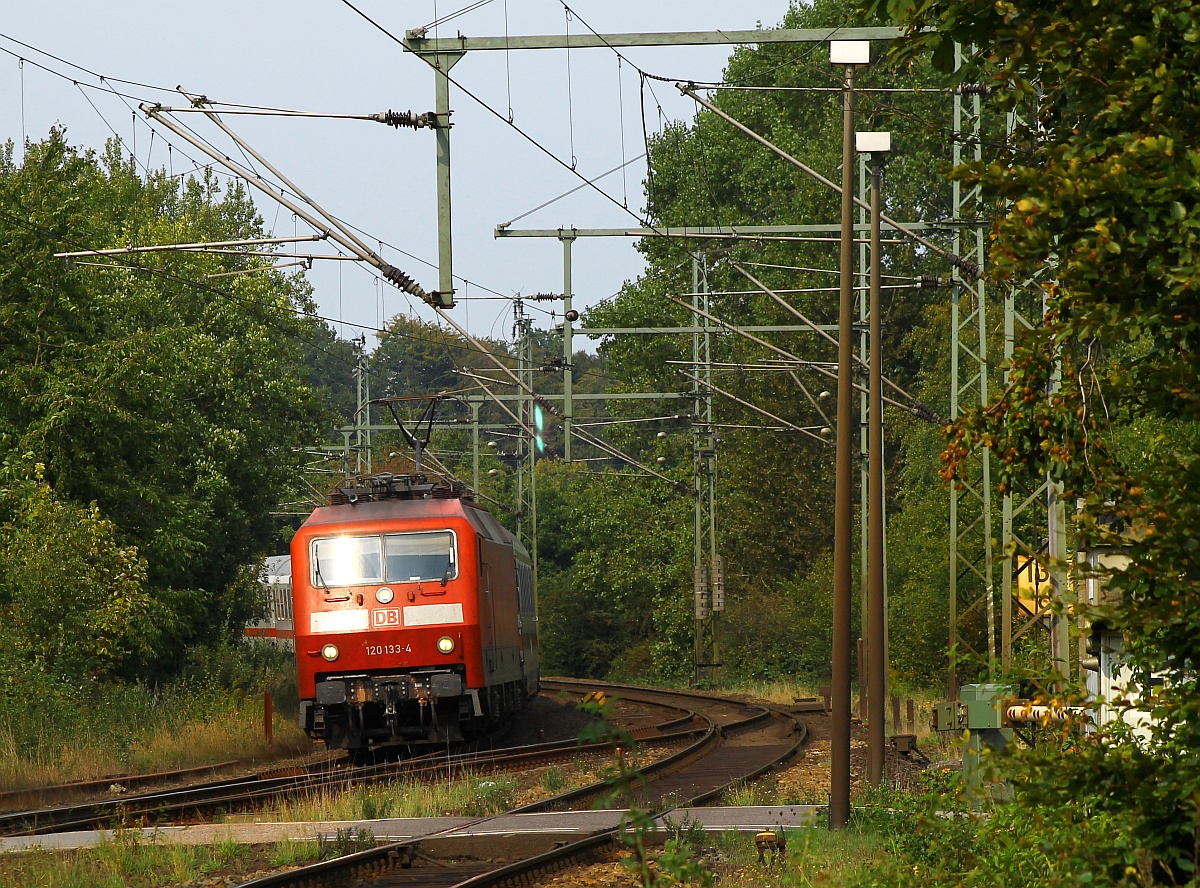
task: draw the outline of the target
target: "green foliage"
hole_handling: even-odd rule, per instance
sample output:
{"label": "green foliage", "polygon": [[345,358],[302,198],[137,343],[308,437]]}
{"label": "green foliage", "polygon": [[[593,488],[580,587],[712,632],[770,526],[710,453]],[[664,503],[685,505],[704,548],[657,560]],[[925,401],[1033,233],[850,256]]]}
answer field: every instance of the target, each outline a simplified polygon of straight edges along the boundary
{"label": "green foliage", "polygon": [[[961,485],[971,449],[981,443],[997,454],[1002,489],[1029,490],[1048,475],[1076,508],[1070,518],[1079,549],[1114,546],[1133,559],[1125,571],[1100,571],[1114,600],[1080,608],[1080,615],[1121,632],[1133,677],[1130,705],[1154,719],[1139,739],[1119,725],[1073,741],[1014,751],[1006,765],[1017,802],[996,812],[992,820],[1040,840],[1019,850],[997,834],[966,864],[961,884],[1016,878],[1038,884],[1092,881],[1113,884],[1194,883],[1200,839],[1196,810],[1200,787],[1194,752],[1200,744],[1200,710],[1196,666],[1200,659],[1200,434],[1200,310],[1193,288],[1200,271],[1196,209],[1200,204],[1200,121],[1193,112],[1200,94],[1193,72],[1200,59],[1200,15],[1192,4],[1067,0],[1050,3],[947,0],[919,3],[874,0],[863,5],[872,13],[888,12],[915,33],[899,51],[910,56],[933,48],[935,64],[951,69],[953,40],[969,48],[955,80],[988,84],[997,110],[1015,112],[1012,137],[952,175],[1000,210],[988,241],[992,283],[1045,310],[1044,325],[1019,337],[1006,386],[986,405],[950,429],[944,476]],[[1017,870],[1020,859],[1042,882]]]}
{"label": "green foliage", "polygon": [[[712,336],[713,385],[813,433],[759,429],[778,423],[722,394],[711,395],[718,442],[716,455],[720,550],[727,560],[727,612],[722,622],[721,658],[732,677],[767,678],[796,673],[816,682],[828,675],[834,449],[816,431],[831,423],[833,402],[816,397],[834,384],[810,364],[762,370],[780,355],[746,338],[721,332]],[[690,326],[696,316],[669,297],[694,292],[693,274],[712,293],[711,313],[738,326],[801,324],[787,308],[757,290],[746,273],[783,292],[783,299],[815,324],[836,323],[835,283],[835,253],[828,244],[791,240],[742,242],[647,238],[639,247],[647,256],[648,272],[587,314],[591,326]],[[669,125],[650,142],[649,217],[657,226],[826,223],[838,217],[838,196],[709,112],[700,110],[691,122]],[[937,483],[939,441],[928,426],[891,407],[887,417],[890,533],[903,545],[904,566],[891,597],[905,626],[919,620],[897,656],[898,677],[911,682],[927,682],[944,658],[944,617],[934,611],[947,597],[943,531],[931,538],[929,530],[947,510],[948,495]],[[831,176],[840,161],[841,96],[823,91],[834,82],[827,67],[794,46],[768,44],[734,50],[723,80],[767,89],[717,91],[715,105],[807,164]],[[945,99],[914,91],[910,95],[862,93],[858,126],[891,130],[899,151],[888,161],[885,210],[895,218],[943,217],[949,204],[949,187],[938,172],[950,159]],[[889,290],[884,300],[885,370],[890,379],[943,412],[947,378],[945,293],[914,288]],[[687,392],[694,385],[678,368],[693,357],[692,337],[631,335],[607,337],[599,347],[615,389]],[[678,427],[649,421],[614,432],[627,450],[691,474],[691,443]],[[757,334],[805,362],[830,362],[837,356],[834,344],[808,330]],[[849,9],[837,0],[820,0],[810,6],[792,5],[781,26],[814,29],[847,23]],[[932,86],[937,82],[926,64],[897,69],[883,61],[862,72],[862,86]],[[899,276],[931,273],[929,258],[900,243],[886,247],[884,273]],[[612,402],[611,411],[645,418],[664,411],[661,403]],[[929,475],[916,489],[895,492],[918,471]],[[686,585],[688,553],[679,571]],[[693,268],[692,249],[703,255]]]}
{"label": "green foliage", "polygon": [[[276,736],[281,745],[290,742],[281,728],[298,706],[294,686],[294,660],[262,645],[245,645],[200,657],[193,651],[182,665],[183,675],[160,685],[99,680],[77,675],[68,680],[48,672],[43,661],[0,655],[0,786],[11,788],[92,778],[115,773],[148,772],[228,760],[232,748],[249,757],[267,752],[262,737],[262,691],[272,689],[278,713]],[[1,635],[5,652],[13,647],[10,635]]]}
{"label": "green foliage", "polygon": [[352,343],[338,337],[335,331],[326,323],[312,324],[310,332],[311,337],[304,345],[303,363],[308,373],[307,379],[314,392],[323,398],[326,408],[337,416],[342,424],[351,424],[357,404],[357,396],[353,372],[355,358]]}
{"label": "green foliage", "polygon": [[[55,250],[256,237],[264,233],[252,203],[238,186],[221,193],[213,176],[180,183],[158,170],[142,179],[114,144],[101,156],[71,148],[60,129],[30,147],[18,167],[9,146],[0,163],[0,453],[22,476],[40,464],[47,489],[4,518],[15,546],[0,555],[10,617],[29,640],[51,631],[44,612],[63,610],[64,630],[75,624],[81,633],[66,646],[90,646],[95,663],[77,652],[49,649],[59,671],[130,675],[171,671],[180,646],[238,635],[254,599],[246,593],[245,569],[272,546],[278,528],[271,512],[302,470],[301,446],[317,441],[324,415],[303,368],[304,349],[320,345],[322,326],[304,316],[312,305],[303,279],[270,272],[227,278],[220,286],[206,282],[203,275],[263,264],[253,256],[171,252],[73,266],[51,256]],[[66,601],[71,586],[54,586],[57,600],[34,595],[40,573],[66,581],[92,570],[93,589],[104,569],[120,582],[84,605]],[[35,519],[50,522],[54,555],[32,551]],[[77,549],[83,558],[64,557],[67,548]],[[89,613],[87,625],[70,613]]]}
{"label": "green foliage", "polygon": [[149,888],[160,885],[185,883],[224,868],[240,870],[253,865],[254,852],[247,846],[226,842],[211,846],[194,846],[165,842],[145,842],[131,831],[117,830],[111,838],[105,838],[95,846],[71,852],[57,852],[38,850],[11,856],[0,876],[0,886],[16,888],[33,885],[49,888]]}
{"label": "green foliage", "polygon": [[860,815],[884,838],[890,854],[880,856],[872,870],[851,881],[851,885],[889,885],[931,888],[946,886],[1028,885],[1032,888],[1102,884],[1137,886],[1178,884],[1154,848],[1135,834],[1136,815],[1115,805],[1109,810],[1096,810],[1081,796],[1051,805],[1024,796],[1021,783],[1014,784],[1018,796],[1010,801],[980,803],[961,794],[957,773],[926,773],[921,792],[890,794],[884,803]]}
{"label": "green foliage", "polygon": [[10,523],[0,524],[0,549],[6,554],[0,561],[0,639],[4,639],[3,675],[16,677],[21,662],[49,675],[101,679],[120,674],[129,663],[144,659],[169,628],[170,616],[146,592],[146,565],[133,546],[121,546],[113,523],[102,518],[96,506],[84,507],[58,499],[42,480],[21,480],[0,489],[0,514],[10,516]]}
{"label": "green foliage", "polygon": [[371,849],[377,845],[374,835],[364,827],[356,829],[348,827],[338,829],[333,836],[317,835],[317,859],[321,860],[341,857]]}
{"label": "green foliage", "polygon": [[567,783],[566,777],[560,769],[553,765],[545,770],[540,780],[542,788],[551,794],[559,794],[565,790]]}
{"label": "green foliage", "polygon": [[[408,397],[454,391],[464,387],[465,380],[458,375],[457,370],[463,367],[494,369],[494,363],[455,333],[439,325],[400,314],[392,319],[387,329],[381,332],[379,347],[371,354],[370,371],[374,382],[372,396],[377,397]],[[505,351],[502,347],[498,352],[502,356]]]}
{"label": "green foliage", "polygon": [[540,639],[547,672],[581,676],[636,676],[642,678],[677,679],[689,672],[691,636],[690,565],[691,539],[690,504],[663,483],[645,484],[625,477],[588,474],[581,466],[538,462]]}

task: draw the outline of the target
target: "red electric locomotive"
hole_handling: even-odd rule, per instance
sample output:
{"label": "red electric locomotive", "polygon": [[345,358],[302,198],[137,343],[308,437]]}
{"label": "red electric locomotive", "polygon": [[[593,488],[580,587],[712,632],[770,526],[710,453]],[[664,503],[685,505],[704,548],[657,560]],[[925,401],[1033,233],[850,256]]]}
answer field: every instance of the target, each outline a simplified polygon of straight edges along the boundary
{"label": "red electric locomotive", "polygon": [[540,686],[536,607],[531,561],[525,549],[459,482],[429,481],[422,475],[381,475],[335,490],[328,505],[313,511],[291,542],[295,627],[302,728],[312,737],[357,753],[382,743],[442,743],[469,738],[523,708]]}

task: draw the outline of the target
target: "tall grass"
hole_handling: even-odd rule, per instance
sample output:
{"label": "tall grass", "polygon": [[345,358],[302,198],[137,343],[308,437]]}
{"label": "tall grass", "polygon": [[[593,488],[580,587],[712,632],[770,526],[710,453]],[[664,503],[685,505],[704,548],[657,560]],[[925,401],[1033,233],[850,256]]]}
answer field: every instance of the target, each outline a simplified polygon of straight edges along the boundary
{"label": "tall grass", "polygon": [[719,691],[745,695],[779,705],[789,705],[799,698],[818,696],[818,687],[789,679],[761,680],[746,679],[734,681],[721,686]]}
{"label": "tall grass", "polygon": [[780,863],[759,862],[752,834],[728,832],[716,838],[714,842],[722,860],[720,885],[736,885],[742,888],[812,888],[869,883],[872,870],[878,865],[878,855],[887,852],[887,840],[868,825],[851,824],[848,828],[832,832],[822,828],[800,828],[786,831],[786,858]]}
{"label": "tall grass", "polygon": [[[309,742],[295,725],[296,694],[292,656],[241,646],[195,658],[176,680],[164,685],[79,683],[72,685],[33,674],[18,695],[9,680],[1,683],[0,704],[0,790],[21,789],[128,773],[144,773],[207,764],[225,760],[265,758],[309,748]],[[269,748],[264,740],[262,691],[270,689],[275,700],[274,743]]]}
{"label": "tall grass", "polygon": [[381,786],[351,788],[347,791],[325,790],[282,802],[275,810],[256,813],[256,820],[285,822],[338,821],[367,819],[452,816],[476,817],[497,814],[512,808],[516,803],[520,787],[518,783],[502,775],[464,775],[448,781],[428,782],[398,782]]}
{"label": "tall grass", "polygon": [[[718,692],[741,694],[786,707],[801,698],[811,698],[819,696],[818,687],[788,679],[777,679],[769,681],[754,680],[734,681],[723,685]],[[943,739],[932,730],[932,705],[945,699],[942,691],[923,689],[911,690],[895,688],[893,695],[901,698],[901,733],[908,733],[907,700],[911,698],[914,702],[915,718],[914,731],[922,745],[929,743],[935,746],[943,746]],[[891,700],[886,701],[885,715],[888,734],[893,733],[893,716]],[[853,699],[854,714],[858,713],[858,695],[855,691]]]}
{"label": "tall grass", "polygon": [[0,873],[0,888],[28,888],[152,888],[156,886],[191,882],[201,877],[210,876],[215,884],[230,884],[214,874],[238,873],[237,882],[244,881],[244,876],[267,869],[299,865],[317,860],[322,851],[318,843],[287,841],[274,845],[251,847],[227,840],[208,846],[140,840],[132,834],[118,832],[115,837],[94,847],[63,853],[40,849],[24,853],[7,855]]}

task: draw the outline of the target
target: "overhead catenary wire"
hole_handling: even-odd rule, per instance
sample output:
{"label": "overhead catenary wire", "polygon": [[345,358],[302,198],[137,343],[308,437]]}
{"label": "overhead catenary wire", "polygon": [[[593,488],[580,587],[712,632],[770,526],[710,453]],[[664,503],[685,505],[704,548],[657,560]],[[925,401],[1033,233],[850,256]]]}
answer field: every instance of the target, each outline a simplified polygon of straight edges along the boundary
{"label": "overhead catenary wire", "polygon": [[[145,97],[118,90],[111,84],[120,83],[142,88],[177,94],[177,88],[150,84],[139,81],[105,75],[1,33],[0,37],[97,79],[101,85],[84,83],[69,75],[33,60],[26,59],[8,48],[0,46],[0,51],[9,55],[21,62],[27,61],[42,71],[72,84],[81,90],[88,89],[116,96],[132,111],[127,99],[140,102],[148,101]],[[202,163],[150,127],[152,137],[156,135],[167,143],[170,166],[169,177],[182,179],[201,171],[210,170],[219,165],[219,161]],[[191,169],[178,173],[173,171],[173,155],[177,150],[194,165]],[[387,247],[430,268],[437,268],[435,264],[384,241]],[[215,102],[222,107],[270,110],[287,110],[243,103]],[[95,104],[88,102],[120,144],[124,145],[125,139],[118,134]],[[455,275],[456,279],[501,296],[505,295],[476,281],[472,281],[460,275]],[[368,233],[331,213],[331,218],[368,237]],[[138,164],[149,174],[148,164]],[[373,329],[365,325],[352,325],[369,329]]]}
{"label": "overhead catenary wire", "polygon": [[[173,87],[162,86],[105,75],[22,41],[7,34],[0,33],[0,39],[6,40],[38,54],[54,60],[103,81],[111,81],[141,88],[167,92],[173,92]],[[59,76],[67,77],[42,66],[31,59],[31,63]],[[0,47],[0,51],[4,51],[16,55],[9,50]],[[137,96],[127,96],[132,99]]]}
{"label": "overhead catenary wire", "polygon": [[[91,263],[75,260],[73,264],[134,272],[149,273],[211,293],[249,307],[258,307],[253,301],[238,297],[233,293],[164,269],[134,262],[130,260],[123,263]],[[469,351],[475,353],[480,351],[480,346],[423,337],[407,332],[398,332],[392,329],[358,323],[307,311],[293,306],[289,309],[296,317],[320,321],[330,324],[339,324],[360,330],[434,344],[453,349]],[[67,240],[57,233],[0,210],[9,221],[46,237]],[[353,363],[336,353],[315,345],[307,339],[302,339],[287,331],[282,331],[330,356],[351,367]],[[278,253],[249,253],[239,252],[238,255],[255,256],[269,258],[282,255]],[[91,255],[98,251],[76,250],[80,256]],[[494,352],[488,351],[488,355],[498,358]]]}
{"label": "overhead catenary wire", "polygon": [[[793,354],[758,337],[753,334],[684,301],[668,295],[665,298],[681,307],[698,314],[719,325],[729,331],[743,337],[784,357],[810,368],[827,377],[837,379],[837,373],[829,370],[818,362],[805,362]],[[900,408],[914,415],[918,415],[915,409],[889,398],[885,397],[884,402]],[[852,383],[852,388],[861,392],[866,392],[866,388],[860,384]],[[938,421],[934,417],[931,421]]]}
{"label": "overhead catenary wire", "polygon": [[620,164],[548,200],[525,212],[518,215],[507,221],[497,225],[497,229],[506,229],[516,222],[545,208],[562,199],[574,194],[587,187],[645,157],[645,152],[635,157],[624,161]]}
{"label": "overhead catenary wire", "polygon": [[[755,132],[699,95],[691,84],[676,83],[680,92],[691,97],[713,113],[818,181],[840,194],[842,187]],[[974,279],[982,278],[982,271],[975,264],[927,239],[881,212],[879,218],[883,223],[941,256],[961,271]],[[851,201],[860,208],[870,211],[871,207],[867,202],[853,195]]]}
{"label": "overhead catenary wire", "polygon": [[[747,86],[723,83],[688,81],[696,87],[707,90],[763,91],[788,92],[842,92],[845,87],[835,86],[826,87],[804,86],[789,87],[785,86]],[[947,88],[910,88],[898,87],[894,88],[862,87],[855,85],[855,93],[898,93],[913,94],[936,93],[949,93],[954,90]]]}
{"label": "overhead catenary wire", "polygon": [[435,16],[434,20],[422,26],[422,30],[426,30],[437,27],[465,14],[469,13],[489,4],[494,0],[475,0],[475,1],[455,11],[446,14],[440,17]]}
{"label": "overhead catenary wire", "polygon": [[[56,258],[71,258],[85,256],[94,256],[117,255],[129,253],[189,251],[211,248],[269,245],[288,243],[317,241],[326,238],[323,234],[277,238],[263,238],[171,244],[76,251],[57,252],[52,255]],[[239,251],[249,255],[257,255],[244,251]]]}
{"label": "overhead catenary wire", "polygon": [[[731,263],[732,267],[743,275],[804,324],[830,343],[836,346],[839,341],[811,320],[785,300],[775,291],[768,287],[752,274],[741,267],[736,263]],[[896,392],[912,401],[917,405],[924,406],[900,386],[885,377],[884,381]],[[866,368],[868,363],[860,356],[855,353],[854,358],[857,363]]]}
{"label": "overhead catenary wire", "polygon": [[[579,186],[582,187],[587,187],[585,186]],[[152,130],[151,131],[152,133]]]}
{"label": "overhead catenary wire", "polygon": [[[330,225],[323,224],[311,214],[282,193],[276,191],[262,178],[239,164],[227,155],[223,155],[186,131],[171,118],[158,112],[156,107],[144,103],[140,106],[146,114],[225,166],[253,186],[278,201],[317,230],[326,232],[329,237],[377,268],[393,283],[402,289],[424,299],[431,301],[420,286],[400,270],[386,262],[355,236],[336,224]],[[324,216],[324,211],[266,162],[260,158],[260,162],[291,187],[292,192],[305,201],[319,214]],[[218,125],[237,141],[227,126],[215,120]],[[256,152],[250,151],[257,157],[261,157]]]}
{"label": "overhead catenary wire", "polygon": [[[332,223],[337,230],[364,251],[367,258],[383,263],[378,254],[350,230],[328,214],[322,207],[313,200],[239,136],[211,109],[205,115],[233,140],[243,152],[247,151],[277,178],[323,217]],[[420,298],[425,298],[423,291],[410,280],[406,283],[389,278],[387,268],[380,268],[392,283]],[[202,97],[194,96],[180,88],[179,92],[195,104],[204,101]]]}
{"label": "overhead catenary wire", "polygon": [[805,395],[807,399],[821,417],[827,427],[832,425],[831,421],[820,404],[818,399],[814,397],[798,376],[794,371],[788,370],[789,375],[795,383]]}
{"label": "overhead catenary wire", "polygon": [[[244,106],[213,102],[214,109],[223,115],[254,116],[272,116],[292,118],[313,119],[355,120],[373,122],[388,123],[390,118],[396,118],[407,113],[414,122],[423,115],[413,115],[409,112],[378,112],[356,113],[317,112],[252,106]],[[165,113],[210,113],[210,109],[200,107],[164,106],[159,109]],[[429,126],[424,123],[418,124],[412,126]]]}
{"label": "overhead catenary wire", "polygon": [[[571,431],[573,437],[648,473],[670,484],[677,489],[683,488],[684,493],[688,490],[685,485],[658,472],[586,430],[573,425]],[[475,380],[483,391],[487,395],[511,417],[515,423],[531,437],[536,437],[536,433],[525,424],[486,384],[497,381],[484,377],[480,377],[464,369],[457,372]]]}
{"label": "overhead catenary wire", "polygon": [[[651,229],[660,235],[659,229],[628,207],[627,202],[623,202],[596,185],[584,175],[498,111],[453,77],[448,71],[436,68],[435,63],[425,58],[423,54],[414,53],[439,74],[488,113],[505,123],[534,147],[562,167],[579,178],[585,187],[589,186],[601,196],[637,220],[640,226]],[[646,78],[667,82],[671,79],[650,74],[636,65],[609,43],[572,9],[564,3],[562,5],[611,50],[637,70],[644,86]],[[407,52],[414,52],[404,42],[387,28],[360,9],[350,0],[340,0],[343,4]],[[643,102],[643,136],[648,145],[644,116],[644,106]]]}
{"label": "overhead catenary wire", "polygon": [[[831,274],[835,275],[841,272],[837,269],[831,269],[788,265],[742,260],[738,260],[741,265],[749,267],[756,267],[817,273]],[[904,280],[919,284],[922,278],[909,275],[898,275],[880,274],[880,279]],[[783,289],[776,292],[788,292]]]}
{"label": "overhead catenary wire", "polygon": [[[220,162],[255,187],[279,201],[319,231],[323,231],[331,238],[380,271],[388,281],[402,290],[425,300],[441,318],[481,352],[491,358],[501,370],[526,391],[550,413],[557,415],[557,411],[520,380],[515,373],[480,344],[477,339],[451,317],[409,277],[388,263],[344,226],[338,223],[256,151],[237,136],[228,125],[221,121],[217,113],[211,112],[207,116],[241,147],[247,150],[275,176],[333,226],[326,225],[292,201],[281,191],[277,192],[262,177],[252,174],[237,162],[191,135],[155,107],[142,104],[143,111]],[[200,99],[180,89],[181,93],[194,102]]]}
{"label": "overhead catenary wire", "polygon": [[311,261],[300,260],[292,262],[276,264],[267,264],[250,268],[235,270],[231,271],[204,275],[205,280],[216,278],[228,277],[247,274],[256,273],[269,270],[277,270],[290,267],[302,266],[306,268],[311,268]]}
{"label": "overhead catenary wire", "polygon": [[678,372],[704,387],[721,395],[794,431],[801,432],[828,446],[832,446],[829,442],[814,433],[809,429],[794,424],[725,390],[686,371],[679,368]]}
{"label": "overhead catenary wire", "polygon": [[[682,83],[675,84],[683,94],[691,96],[695,101],[727,120],[795,165],[839,193],[842,189],[830,180],[806,165],[792,157],[753,132],[696,94],[694,89],[690,89]],[[581,178],[585,185],[589,185],[600,194],[613,203],[636,217],[635,214],[614,197],[588,180],[576,170],[574,164],[568,164],[536,140],[510,121],[505,121],[528,141],[560,165]],[[889,225],[901,233],[916,240],[923,245],[941,255],[957,267],[964,270],[972,269],[975,276],[979,275],[979,270],[966,261],[906,228],[901,224],[887,217],[882,217]],[[499,120],[504,120],[504,116],[482,100],[443,70],[438,73]],[[407,51],[411,51],[401,40],[380,24],[369,17],[348,0],[341,0],[347,6]],[[648,77],[663,80],[637,68],[644,81]],[[645,227],[657,231],[656,227],[639,218]],[[601,40],[620,56],[625,57],[601,37]],[[564,1],[562,4],[568,15],[572,12]],[[417,55],[430,66],[434,64],[421,55]],[[595,34],[600,37],[586,22],[582,22]],[[895,405],[903,408],[904,405],[888,400]],[[859,204],[866,206],[865,202],[856,199]],[[932,412],[926,407],[925,412]],[[756,337],[751,337],[761,343]],[[783,239],[772,237],[771,239]]]}
{"label": "overhead catenary wire", "polygon": [[[562,159],[502,113],[483,100],[444,70],[435,68],[435,63],[418,54],[419,58],[436,71],[451,84],[487,112],[508,126],[530,144],[587,185],[610,202],[639,221],[643,227],[651,227],[648,223],[615,197],[592,183],[580,172],[568,162]],[[385,27],[365,13],[349,0],[340,1],[407,52],[413,52],[402,40]]]}

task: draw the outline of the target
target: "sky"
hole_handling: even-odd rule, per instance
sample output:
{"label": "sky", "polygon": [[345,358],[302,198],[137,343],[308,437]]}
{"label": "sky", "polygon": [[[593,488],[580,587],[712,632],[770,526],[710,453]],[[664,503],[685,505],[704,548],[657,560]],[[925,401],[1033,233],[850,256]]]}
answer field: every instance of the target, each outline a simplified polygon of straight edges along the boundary
{"label": "sky", "polygon": [[[338,0],[249,3],[213,0],[201,5],[155,0],[41,0],[9,5],[0,27],[0,140],[40,140],[54,124],[65,126],[70,142],[99,150],[115,132],[148,168],[190,169],[200,152],[136,112],[138,99],[182,105],[175,85],[217,101],[342,114],[434,109],[434,76],[427,66]],[[674,79],[717,81],[730,51],[728,47],[628,48],[625,64],[608,48],[469,53],[451,72],[456,81],[527,134],[589,179],[627,162],[599,183],[618,203],[585,188],[513,223],[512,228],[619,227],[633,225],[644,203],[643,112],[650,133],[670,119],[690,119],[696,108],[669,83],[651,81],[643,92],[635,68]],[[581,181],[464,93],[451,89],[454,271],[469,282],[458,281],[454,319],[476,335],[508,338],[512,331],[512,294],[562,291],[562,248],[558,239],[495,239],[494,228],[579,185]],[[225,119],[256,150],[331,213],[367,232],[384,257],[431,291],[438,286],[434,134],[429,130],[395,129],[366,121],[238,116]],[[570,16],[560,0],[406,1],[354,0],[354,5],[396,36],[465,8],[469,10],[429,31],[443,37],[612,32],[746,29],[778,25],[788,0],[569,0]],[[357,262],[318,262],[308,274],[321,313],[346,337],[371,333],[399,311],[431,319],[431,311]],[[575,306],[582,309],[611,296],[645,267],[632,238],[578,240],[573,255]],[[278,237],[312,233],[311,227],[257,193],[254,198],[268,228]],[[184,120],[236,157],[234,145],[192,114]],[[538,327],[550,327],[556,303],[525,303]],[[137,98],[117,97],[106,85]],[[145,84],[112,83],[113,77]]]}

